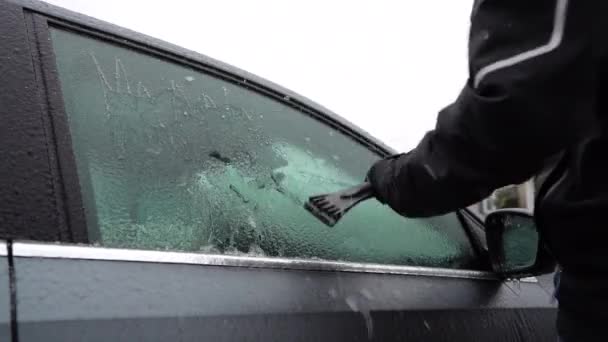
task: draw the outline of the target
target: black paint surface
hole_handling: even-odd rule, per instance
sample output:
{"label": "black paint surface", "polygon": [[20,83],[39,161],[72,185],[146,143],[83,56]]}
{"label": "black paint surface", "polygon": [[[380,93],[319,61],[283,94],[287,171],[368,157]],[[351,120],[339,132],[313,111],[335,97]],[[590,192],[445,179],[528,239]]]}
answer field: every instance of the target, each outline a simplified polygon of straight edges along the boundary
{"label": "black paint surface", "polygon": [[260,341],[300,340],[304,341],[335,340],[351,341],[423,339],[433,341],[480,341],[495,337],[496,341],[555,341],[554,327],[555,311],[546,292],[537,284],[523,283],[519,285],[487,280],[472,280],[448,278],[331,272],[252,269],[248,268],[125,262],[16,258],[20,341],[34,341],[45,335],[47,341],[77,341],[83,333],[87,340],[179,340],[188,341],[203,337],[215,341],[243,340]]}
{"label": "black paint surface", "polygon": [[0,161],[0,237],[56,241],[66,237],[67,227],[61,225],[60,220],[64,214],[58,202],[62,198],[58,191],[60,186],[52,175],[49,159],[49,153],[53,148],[45,128],[39,86],[36,77],[27,32],[23,9],[4,0],[0,5],[0,74],[2,78],[0,86]]}

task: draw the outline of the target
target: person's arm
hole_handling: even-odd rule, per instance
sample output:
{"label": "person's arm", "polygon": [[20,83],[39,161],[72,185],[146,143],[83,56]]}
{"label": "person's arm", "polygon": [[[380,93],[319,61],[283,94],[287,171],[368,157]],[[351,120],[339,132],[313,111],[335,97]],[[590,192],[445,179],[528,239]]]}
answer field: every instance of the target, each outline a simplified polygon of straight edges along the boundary
{"label": "person's arm", "polygon": [[477,0],[473,11],[469,44],[469,80],[456,101],[439,113],[435,129],[429,132],[414,150],[397,158],[381,160],[370,168],[368,176],[379,200],[405,216],[430,216],[442,214],[470,205],[486,197],[494,190],[502,186],[524,182],[540,170],[546,158],[576,143],[590,134],[594,121],[597,87],[597,57],[591,43],[593,31],[592,1],[558,0]]}

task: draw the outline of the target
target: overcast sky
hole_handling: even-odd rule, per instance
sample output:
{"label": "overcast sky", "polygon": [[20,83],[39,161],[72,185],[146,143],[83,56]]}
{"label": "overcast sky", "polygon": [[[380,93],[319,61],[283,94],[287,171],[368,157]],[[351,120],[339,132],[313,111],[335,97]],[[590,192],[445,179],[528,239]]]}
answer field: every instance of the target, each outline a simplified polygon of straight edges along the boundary
{"label": "overcast sky", "polygon": [[472,1],[436,0],[367,0],[180,0],[162,1],[140,0],[45,0],[50,3],[92,16],[190,49],[243,69],[288,88],[332,110],[398,150],[404,151],[414,147],[426,131],[433,128],[438,111],[456,98],[467,77],[467,39]]}

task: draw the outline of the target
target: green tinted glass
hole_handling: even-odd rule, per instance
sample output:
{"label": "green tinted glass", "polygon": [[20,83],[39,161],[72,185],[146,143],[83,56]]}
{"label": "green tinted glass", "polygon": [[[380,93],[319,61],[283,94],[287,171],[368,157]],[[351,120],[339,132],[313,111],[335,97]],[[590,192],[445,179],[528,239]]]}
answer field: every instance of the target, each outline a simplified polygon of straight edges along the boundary
{"label": "green tinted glass", "polygon": [[91,237],[102,245],[115,247],[258,255],[450,267],[470,267],[474,254],[456,214],[422,220],[405,219],[373,200],[354,208],[335,228],[329,229],[303,209],[303,202],[311,195],[337,190],[360,183],[369,167],[379,157],[347,136],[287,105],[246,88],[180,65],[80,35],[53,29],[52,36]]}

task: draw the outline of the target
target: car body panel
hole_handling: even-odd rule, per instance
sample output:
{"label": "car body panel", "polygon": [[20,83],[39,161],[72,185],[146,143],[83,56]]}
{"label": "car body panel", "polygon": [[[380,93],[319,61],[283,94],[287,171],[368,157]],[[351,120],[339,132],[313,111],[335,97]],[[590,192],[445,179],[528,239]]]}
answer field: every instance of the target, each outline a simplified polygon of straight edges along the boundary
{"label": "car body panel", "polygon": [[10,2],[0,1],[0,73],[2,82],[0,82],[0,103],[2,122],[0,126],[0,156],[3,166],[0,170],[0,202],[2,206],[0,221],[0,237],[7,239],[18,238],[52,241],[63,238],[62,232],[55,230],[61,227],[62,211],[57,208],[62,202],[58,183],[54,182],[54,176],[49,158],[48,133],[43,122],[44,118],[37,90],[37,79],[27,34],[27,29],[22,8]]}
{"label": "car body panel", "polygon": [[[535,341],[552,340],[554,314],[550,307],[543,308],[548,301],[546,293],[534,282],[511,283],[490,279],[474,279],[462,277],[422,276],[411,274],[383,274],[340,270],[340,265],[325,264],[325,270],[265,268],[263,259],[256,266],[253,258],[215,256],[215,265],[208,265],[203,257],[198,265],[195,253],[172,253],[172,258],[163,258],[163,252],[149,254],[148,259],[131,257],[131,261],[107,260],[121,258],[141,251],[86,247],[48,246],[16,242],[14,249],[19,308],[18,317],[21,341],[49,340],[66,341],[84,339],[89,341],[168,340],[192,340],[207,339],[217,341],[248,340],[384,340],[391,334],[399,334],[404,338],[423,338],[427,340],[444,340],[448,337],[472,341],[492,333],[510,340],[526,335]],[[485,322],[471,327],[471,320]],[[230,265],[242,265],[249,261],[249,267]]]}
{"label": "car body panel", "polygon": [[6,241],[0,241],[0,341],[12,341],[11,332],[11,310],[10,287],[10,280],[8,252]]}

